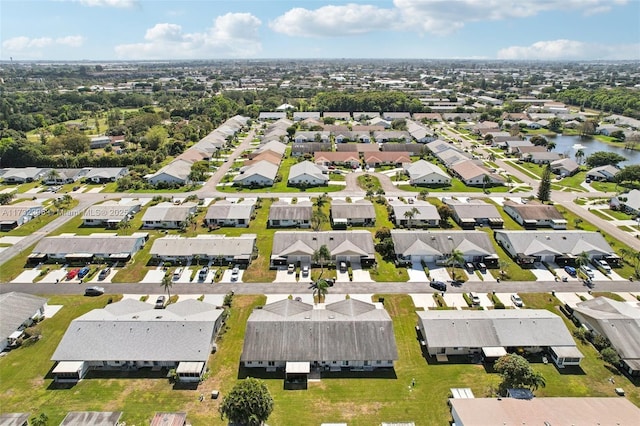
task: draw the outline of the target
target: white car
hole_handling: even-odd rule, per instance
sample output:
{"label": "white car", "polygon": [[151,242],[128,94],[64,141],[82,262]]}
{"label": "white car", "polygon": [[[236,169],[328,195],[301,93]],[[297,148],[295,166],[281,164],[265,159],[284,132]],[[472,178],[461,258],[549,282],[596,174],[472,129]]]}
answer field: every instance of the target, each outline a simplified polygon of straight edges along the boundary
{"label": "white car", "polygon": [[236,266],[232,269],[231,277],[231,281],[237,281],[239,277],[239,268],[240,267]]}
{"label": "white car", "polygon": [[601,267],[606,273],[606,274],[610,274],[611,272],[611,268],[607,261],[603,259],[599,260],[596,260],[594,261],[596,265],[597,266]]}
{"label": "white car", "polygon": [[521,307],[523,306],[523,302],[521,298],[516,294],[512,294],[511,296],[511,300],[515,307]]}
{"label": "white car", "polygon": [[588,278],[593,279],[595,278],[595,275],[593,271],[589,266],[585,265],[584,265],[580,267],[580,269]]}
{"label": "white car", "polygon": [[304,265],[302,268],[302,275],[303,277],[307,277],[309,274],[309,267],[308,265]]}

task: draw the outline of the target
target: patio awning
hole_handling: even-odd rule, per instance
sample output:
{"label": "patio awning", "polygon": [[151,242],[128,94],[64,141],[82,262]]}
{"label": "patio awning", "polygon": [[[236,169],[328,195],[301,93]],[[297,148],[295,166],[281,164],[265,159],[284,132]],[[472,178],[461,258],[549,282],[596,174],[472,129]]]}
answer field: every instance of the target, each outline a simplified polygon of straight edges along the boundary
{"label": "patio awning", "polygon": [[498,358],[507,354],[507,352],[504,347],[484,347],[483,346],[482,351],[485,357],[490,358]]}
{"label": "patio awning", "polygon": [[92,258],[94,255],[90,253],[70,253],[65,255],[66,258]]}
{"label": "patio awning", "polygon": [[180,375],[189,374],[199,374],[203,371],[205,363],[203,362],[180,362],[176,370],[176,374]]}
{"label": "patio awning", "polygon": [[56,366],[52,372],[54,374],[73,373],[77,373],[83,368],[84,361],[60,361]]}
{"label": "patio awning", "polygon": [[579,351],[577,347],[573,346],[565,346],[557,347],[559,346],[554,346],[549,348],[556,354],[558,358],[577,358],[581,359],[585,356]]}
{"label": "patio awning", "polygon": [[310,362],[286,362],[285,372],[288,374],[310,374]]}

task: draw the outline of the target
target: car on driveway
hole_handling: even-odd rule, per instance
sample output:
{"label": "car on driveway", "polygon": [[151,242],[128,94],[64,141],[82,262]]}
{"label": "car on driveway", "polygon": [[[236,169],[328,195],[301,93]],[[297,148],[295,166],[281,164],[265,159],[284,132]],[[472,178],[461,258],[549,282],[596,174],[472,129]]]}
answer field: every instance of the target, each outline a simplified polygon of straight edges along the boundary
{"label": "car on driveway", "polygon": [[347,272],[347,266],[346,262],[340,262],[339,267],[340,272]]}
{"label": "car on driveway", "polygon": [[296,269],[294,264],[289,264],[287,270],[288,273],[291,274],[295,272],[295,268]]}
{"label": "car on driveway", "polygon": [[69,280],[75,279],[78,274],[79,270],[80,269],[73,269],[69,271],[68,271],[66,275],[66,279]]}
{"label": "car on driveway", "polygon": [[607,261],[603,259],[599,259],[601,260],[594,260],[593,262],[595,266],[600,268],[605,271],[606,274],[611,274],[611,268]]}
{"label": "car on driveway", "polygon": [[309,274],[309,267],[308,265],[304,265],[301,269],[303,278],[304,277],[307,277]]}
{"label": "car on driveway", "polygon": [[231,276],[231,281],[237,281],[239,278],[239,268],[237,265],[232,269]]}
{"label": "car on driveway", "polygon": [[164,309],[166,301],[166,297],[164,295],[160,295],[156,300],[155,305],[155,309]]}
{"label": "car on driveway", "polygon": [[107,278],[111,271],[111,269],[112,268],[108,267],[101,270],[98,276],[98,280],[102,281],[103,280]]}
{"label": "car on driveway", "polygon": [[476,262],[476,268],[482,272],[480,273],[486,273],[487,268],[486,264],[482,262],[478,262],[477,264]]}
{"label": "car on driveway", "polygon": [[91,286],[93,287],[87,287],[85,290],[84,295],[87,296],[99,296],[105,293],[103,292],[105,291],[103,287]]}
{"label": "car on driveway", "polygon": [[447,287],[445,283],[441,281],[431,281],[429,286],[439,291],[446,291],[447,289]]}
{"label": "car on driveway", "polygon": [[468,292],[468,296],[472,303],[472,305],[476,305],[474,306],[480,305],[480,297],[475,294],[470,292],[469,294]]}
{"label": "car on driveway", "polygon": [[564,271],[568,273],[570,275],[575,277],[576,275],[576,269],[573,267],[568,265],[564,267]]}
{"label": "car on driveway", "polygon": [[77,275],[79,279],[81,279],[85,277],[90,271],[90,268],[85,266],[79,270]]}
{"label": "car on driveway", "polygon": [[595,277],[595,275],[593,271],[589,266],[585,265],[584,265],[580,267],[580,270],[590,279],[594,279]]}
{"label": "car on driveway", "polygon": [[198,274],[198,280],[201,282],[203,282],[206,278],[209,271],[209,267],[207,266],[206,266],[200,270]]}
{"label": "car on driveway", "polygon": [[521,307],[523,306],[523,302],[521,298],[516,294],[512,294],[511,296],[511,300],[515,307]]}

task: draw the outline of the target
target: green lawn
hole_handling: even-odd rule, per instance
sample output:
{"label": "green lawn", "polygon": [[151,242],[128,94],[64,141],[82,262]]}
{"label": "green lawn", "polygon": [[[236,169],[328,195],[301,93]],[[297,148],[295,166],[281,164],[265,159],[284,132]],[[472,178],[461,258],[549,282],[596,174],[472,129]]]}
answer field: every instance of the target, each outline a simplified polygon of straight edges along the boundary
{"label": "green lawn", "polygon": [[483,199],[486,203],[495,205],[502,218],[504,222],[504,229],[511,230],[522,230],[523,228],[510,216],[504,212],[504,208],[490,198]]}
{"label": "green lawn", "polygon": [[365,175],[361,175],[357,177],[357,182],[359,187],[366,191],[372,190],[374,193],[382,188],[377,177],[366,174]]}
{"label": "green lawn", "polygon": [[[30,412],[33,417],[46,412],[50,424],[58,424],[67,412],[73,410],[123,410],[122,421],[132,424],[147,424],[156,411],[186,411],[192,425],[224,425],[216,411],[222,399],[198,401],[198,395],[217,389],[225,396],[238,380],[250,374],[239,366],[246,321],[253,308],[265,303],[264,296],[235,295],[225,333],[218,340],[218,351],[210,357],[208,374],[197,390],[177,390],[163,377],[143,378],[87,378],[70,389],[53,389],[48,374],[53,365],[50,358],[71,320],[92,309],[104,307],[108,297],[88,298],[77,296],[51,297],[49,304],[63,304],[65,308],[39,325],[43,337],[34,345],[16,350],[0,359],[0,395],[4,412]],[[296,425],[317,425],[323,422],[346,422],[350,425],[373,425],[382,422],[414,421],[417,426],[444,425],[451,421],[447,400],[451,387],[470,387],[477,397],[488,396],[499,383],[499,377],[476,364],[438,363],[424,358],[416,338],[415,326],[417,318],[410,296],[379,294],[372,298],[384,297],[386,308],[392,318],[399,358],[392,373],[330,373],[319,382],[311,382],[305,391],[284,391],[281,375],[253,372],[265,381],[274,400],[274,410],[268,420],[269,424],[278,425],[291,424],[294,418]],[[577,343],[585,357],[581,367],[558,370],[551,364],[533,363],[534,369],[542,373],[547,385],[535,392],[537,396],[614,396],[613,387],[623,387],[632,403],[640,404],[640,389],[625,377],[607,369],[591,346]],[[559,301],[549,294],[521,294],[526,306],[547,309],[557,314]],[[572,331],[573,324],[565,318],[565,322]],[[615,375],[615,386],[607,380]],[[414,378],[416,387],[409,386]]]}
{"label": "green lawn", "polygon": [[608,209],[605,209],[604,212],[609,215],[619,220],[633,220],[633,216],[630,215],[625,213],[625,212]]}
{"label": "green lawn", "polygon": [[[465,185],[463,182],[456,178],[452,178],[450,186],[438,187],[423,187],[408,185],[399,185],[398,189],[405,191],[419,192],[426,189],[430,192],[484,192],[482,187],[474,187]],[[506,186],[497,186],[495,187],[488,187],[487,192],[508,192],[509,188]]]}

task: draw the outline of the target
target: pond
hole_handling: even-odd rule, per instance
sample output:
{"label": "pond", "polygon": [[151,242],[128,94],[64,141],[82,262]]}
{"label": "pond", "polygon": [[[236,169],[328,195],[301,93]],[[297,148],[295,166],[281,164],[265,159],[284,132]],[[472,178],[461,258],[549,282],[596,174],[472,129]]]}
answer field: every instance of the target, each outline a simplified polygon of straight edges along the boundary
{"label": "pond", "polygon": [[593,138],[583,138],[579,136],[557,135],[547,138],[557,143],[554,151],[567,156],[575,160],[575,154],[578,149],[582,149],[585,154],[585,159],[591,154],[595,152],[602,151],[615,152],[628,159],[620,165],[622,166],[636,164],[640,164],[640,151],[636,150],[628,150],[621,146],[610,145]]}

